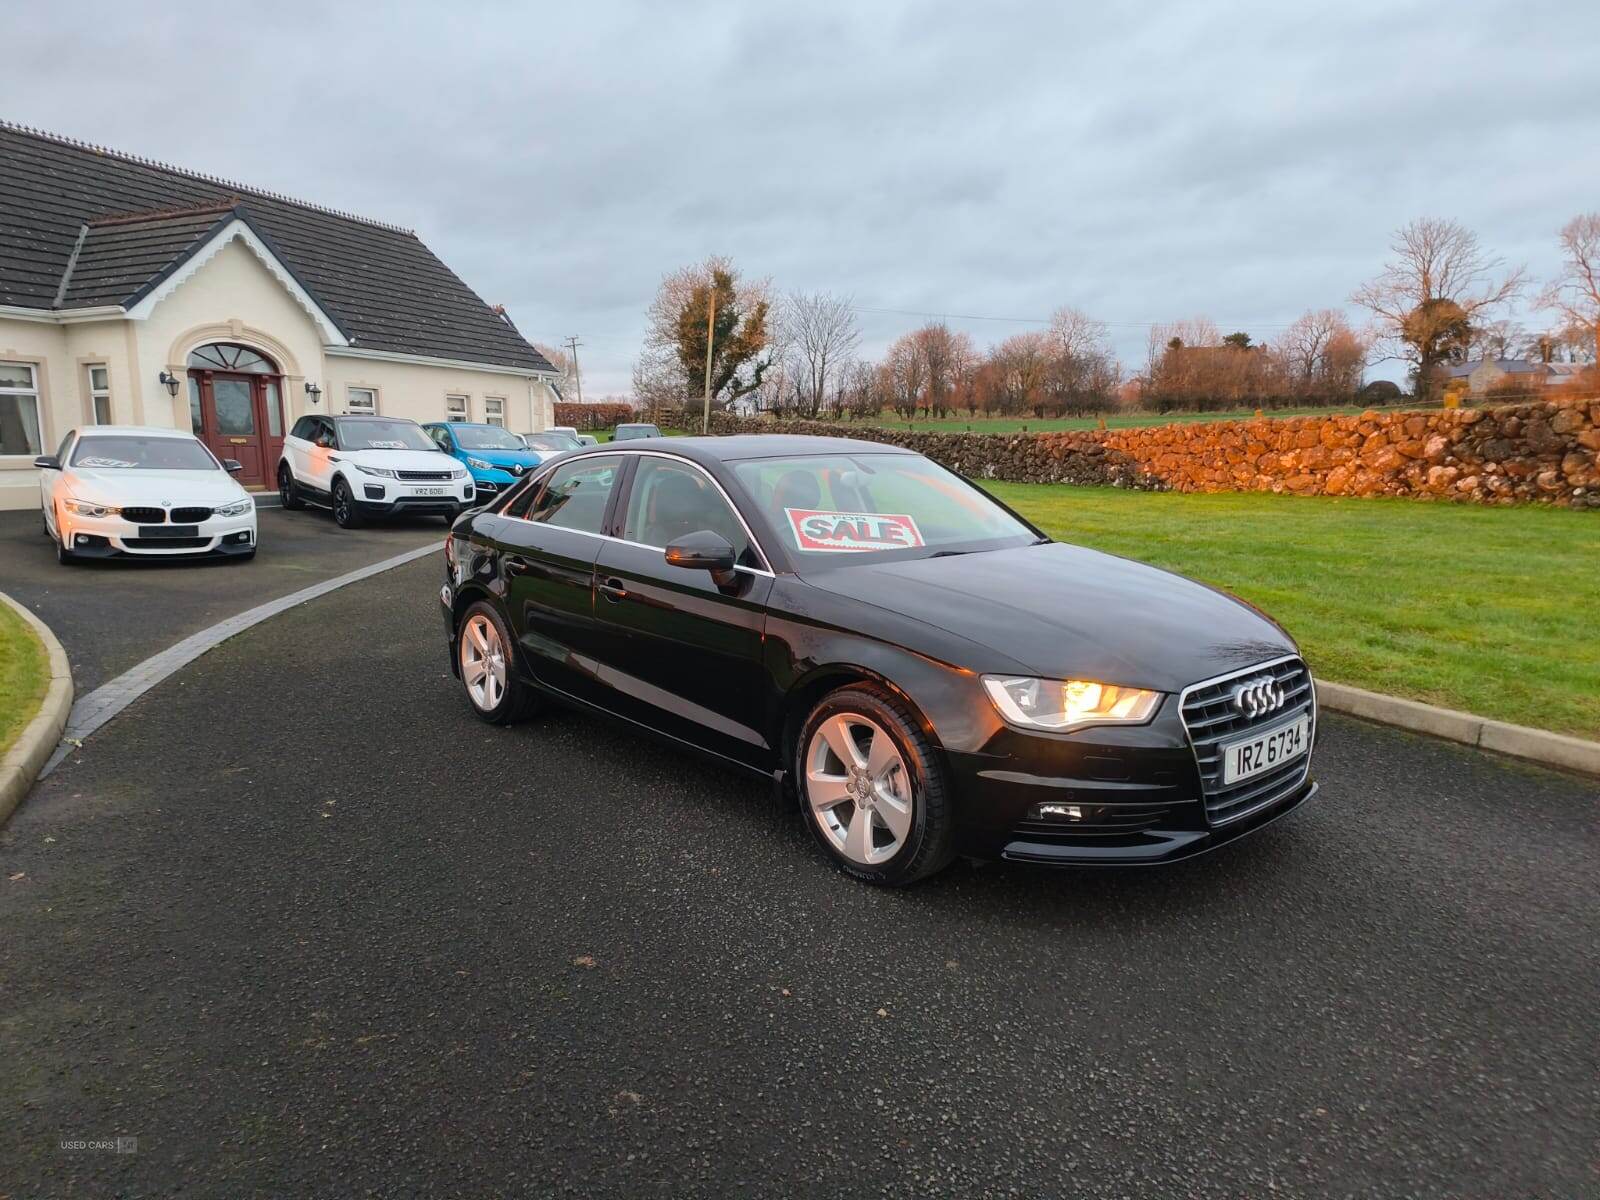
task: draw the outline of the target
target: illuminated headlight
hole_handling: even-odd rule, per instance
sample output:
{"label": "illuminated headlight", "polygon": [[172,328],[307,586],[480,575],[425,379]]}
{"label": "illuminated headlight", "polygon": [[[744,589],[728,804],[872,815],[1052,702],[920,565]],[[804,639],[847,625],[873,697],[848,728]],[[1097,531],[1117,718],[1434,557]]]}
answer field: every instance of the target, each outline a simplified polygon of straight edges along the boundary
{"label": "illuminated headlight", "polygon": [[213,509],[213,516],[228,517],[240,515],[254,508],[254,501],[247,499]]}
{"label": "illuminated headlight", "polygon": [[1055,680],[1020,677],[984,676],[984,685],[997,709],[1008,722],[1021,726],[1056,731],[1066,731],[1093,725],[1140,724],[1149,720],[1159,705],[1163,693],[1084,680]]}
{"label": "illuminated headlight", "polygon": [[469,457],[466,461],[468,466],[474,469],[486,471],[496,469],[492,463],[476,458]]}
{"label": "illuminated headlight", "polygon": [[369,466],[358,462],[354,464],[358,470],[370,475],[391,478],[397,478],[396,470]]}
{"label": "illuminated headlight", "polygon": [[99,518],[120,514],[121,508],[72,498],[68,498],[63,501],[64,507],[70,512],[80,515]]}

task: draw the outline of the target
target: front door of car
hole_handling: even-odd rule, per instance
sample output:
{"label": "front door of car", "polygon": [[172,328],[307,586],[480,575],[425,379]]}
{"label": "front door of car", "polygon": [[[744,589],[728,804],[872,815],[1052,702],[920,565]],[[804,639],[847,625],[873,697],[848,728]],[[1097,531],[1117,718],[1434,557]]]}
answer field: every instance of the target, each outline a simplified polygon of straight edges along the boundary
{"label": "front door of car", "polygon": [[[606,541],[596,563],[596,616],[605,636],[598,642],[602,681],[609,690],[609,706],[628,718],[740,762],[767,770],[771,754],[763,726],[762,645],[768,597],[774,582],[739,519],[711,478],[696,465],[672,458],[641,455],[629,486],[619,541]],[[739,568],[721,586],[709,571],[668,565],[663,551],[668,543],[706,529],[723,536],[734,548]]]}
{"label": "front door of car", "polygon": [[495,569],[503,582],[506,608],[524,664],[541,683],[584,700],[600,703],[602,691],[595,668],[599,632],[595,621],[594,565],[624,463],[620,455],[604,455],[576,460],[556,469],[545,482],[516,497],[501,515],[480,517],[478,523],[496,560]]}
{"label": "front door of car", "polygon": [[317,417],[309,438],[309,443],[304,450],[306,460],[304,478],[315,488],[324,493],[330,492],[334,466],[334,454],[336,447],[336,437],[332,422],[325,417]]}

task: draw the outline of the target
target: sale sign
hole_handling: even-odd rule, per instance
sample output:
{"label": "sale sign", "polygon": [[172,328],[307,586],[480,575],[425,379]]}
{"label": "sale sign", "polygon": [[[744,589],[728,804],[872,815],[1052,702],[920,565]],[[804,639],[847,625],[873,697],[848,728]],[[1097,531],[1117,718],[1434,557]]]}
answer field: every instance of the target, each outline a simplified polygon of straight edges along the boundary
{"label": "sale sign", "polygon": [[876,551],[919,547],[925,544],[914,519],[910,515],[797,509],[785,508],[799,550],[805,551],[836,552]]}

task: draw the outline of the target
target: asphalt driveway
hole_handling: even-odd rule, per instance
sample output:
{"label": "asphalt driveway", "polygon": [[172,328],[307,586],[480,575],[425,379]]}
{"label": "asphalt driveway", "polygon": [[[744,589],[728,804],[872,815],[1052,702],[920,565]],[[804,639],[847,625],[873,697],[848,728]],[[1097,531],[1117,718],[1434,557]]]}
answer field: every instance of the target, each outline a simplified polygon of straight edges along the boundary
{"label": "asphalt driveway", "polygon": [[[511,730],[488,729],[466,714],[444,662],[434,598],[439,564],[428,559],[354,585],[245,632],[140,699],[31,795],[0,839],[0,1195],[574,1194],[583,1195],[1579,1196],[1600,1194],[1600,1052],[1593,1028],[1600,1001],[1600,797],[1594,784],[1335,717],[1325,720],[1317,802],[1245,843],[1170,869],[1064,873],[962,865],[907,892],[873,891],[832,872],[763,786],[583,716],[556,713]],[[119,1134],[139,1138],[131,1154],[75,1146]]]}
{"label": "asphalt driveway", "polygon": [[446,529],[438,519],[411,518],[351,531],[340,530],[325,511],[312,508],[291,514],[273,506],[259,511],[259,550],[251,562],[222,560],[191,562],[91,561],[64,567],[56,562],[53,542],[43,534],[40,515],[36,510],[0,512],[0,589],[37,613],[63,642],[80,696],[165,648],[224,619],[278,597],[443,538]]}

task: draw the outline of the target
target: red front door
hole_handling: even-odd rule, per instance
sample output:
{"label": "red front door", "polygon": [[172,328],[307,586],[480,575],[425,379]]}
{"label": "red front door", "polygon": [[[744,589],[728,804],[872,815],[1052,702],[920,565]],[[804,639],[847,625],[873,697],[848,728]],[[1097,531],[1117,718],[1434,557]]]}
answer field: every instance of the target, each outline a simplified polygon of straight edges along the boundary
{"label": "red front door", "polygon": [[244,468],[236,477],[245,486],[268,486],[282,447],[283,431],[280,382],[277,376],[226,373],[221,371],[191,370],[190,377],[191,418],[195,434],[221,459],[235,458]]}

